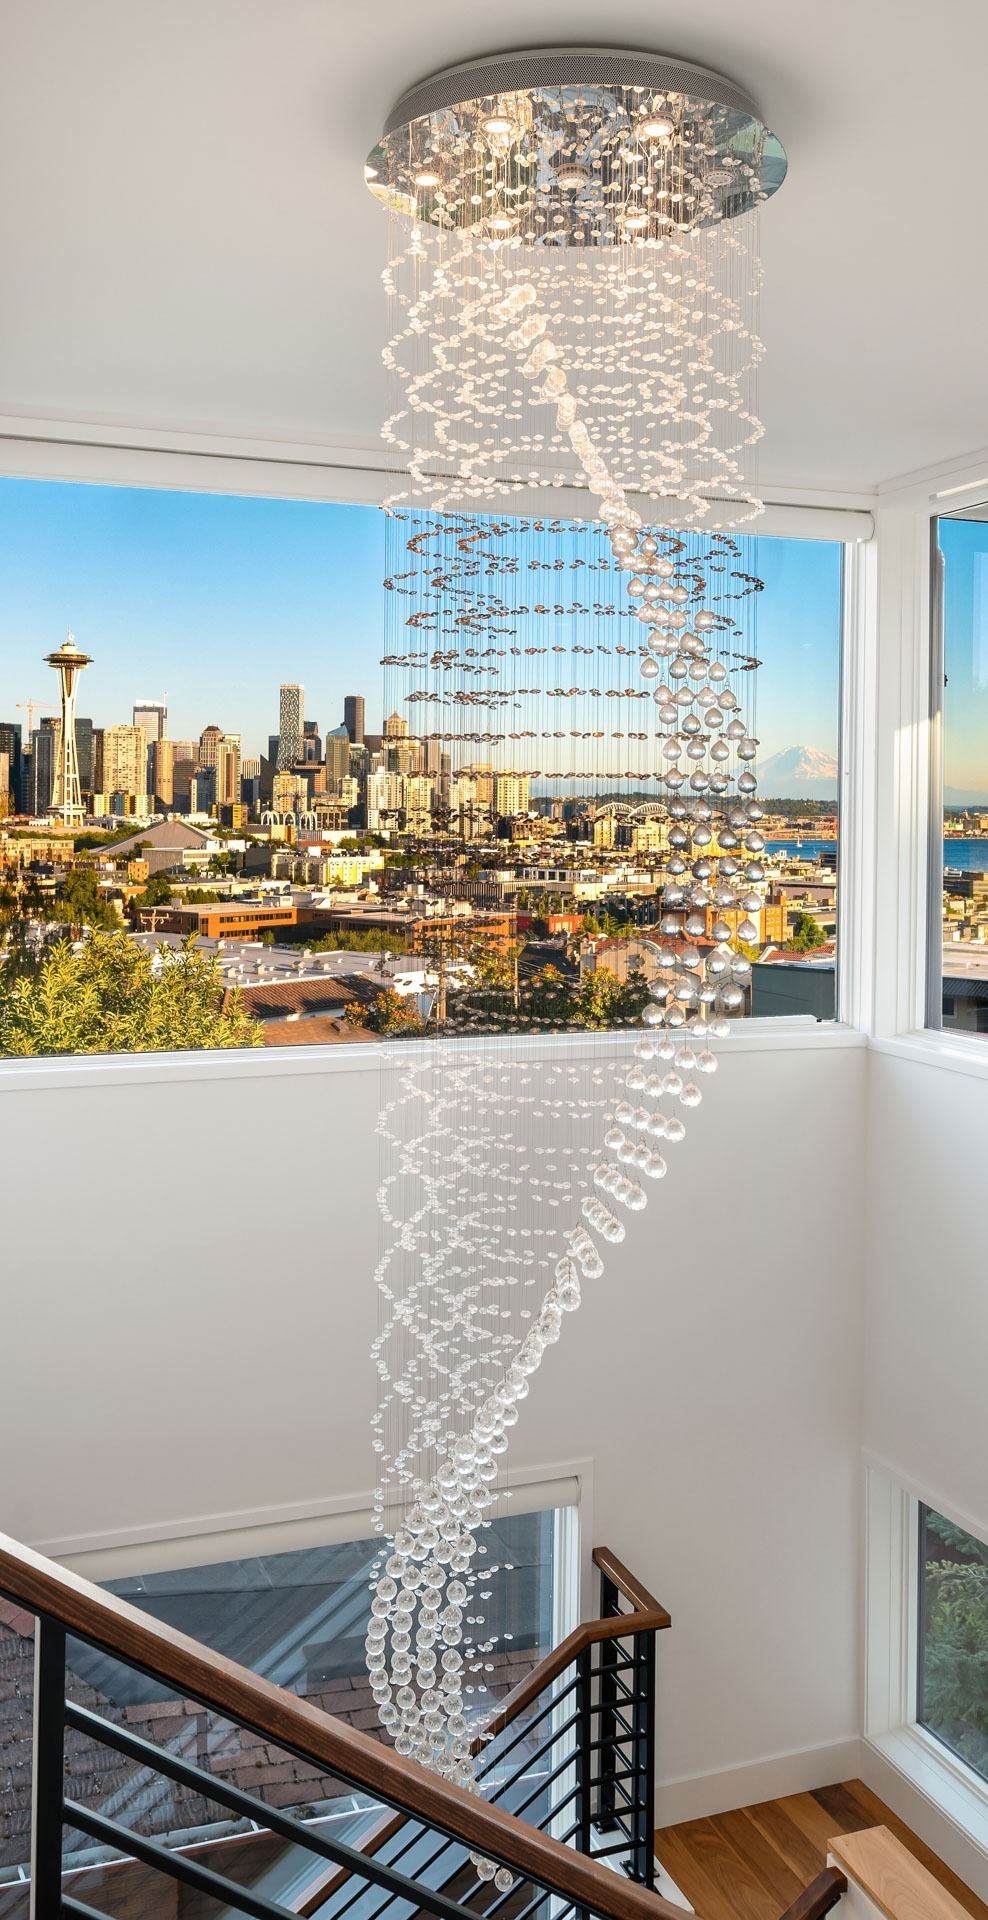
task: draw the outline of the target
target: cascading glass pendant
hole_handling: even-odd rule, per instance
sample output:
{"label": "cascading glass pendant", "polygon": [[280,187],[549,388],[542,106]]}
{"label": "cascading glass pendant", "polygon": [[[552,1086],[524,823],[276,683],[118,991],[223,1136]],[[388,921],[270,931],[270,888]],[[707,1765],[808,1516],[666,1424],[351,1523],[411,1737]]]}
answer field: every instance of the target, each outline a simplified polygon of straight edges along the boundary
{"label": "cascading glass pendant", "polygon": [[[552,1007],[502,989],[496,1019],[482,997],[464,995],[455,1039],[399,1052],[394,1093],[383,1115],[381,1322],[374,1355],[382,1386],[374,1436],[381,1463],[377,1519],[391,1546],[374,1592],[366,1649],[374,1699],[399,1749],[468,1787],[475,1780],[471,1743],[491,1664],[481,1605],[485,1524],[520,1401],[586,1283],[602,1276],[602,1250],[626,1237],[621,1212],[641,1212],[716,1062],[711,1046],[742,1008],[763,875],[755,778],[755,544],[743,531],[761,512],[755,481],[759,207],[784,180],[785,154],[744,93],[723,77],[654,55],[572,49],[501,56],[434,76],[401,99],[364,171],[389,214],[392,408],[385,430],[408,472],[390,504],[386,697],[421,776],[419,837],[433,868],[496,820],[504,793],[576,793],[646,822],[665,866],[649,991],[633,1053],[589,1054],[584,1042],[534,1065],[517,1036],[552,1024]],[[436,951],[439,976],[479,972],[479,955]],[[509,1036],[473,1047],[470,1025]],[[571,488],[590,496],[582,519]]]}

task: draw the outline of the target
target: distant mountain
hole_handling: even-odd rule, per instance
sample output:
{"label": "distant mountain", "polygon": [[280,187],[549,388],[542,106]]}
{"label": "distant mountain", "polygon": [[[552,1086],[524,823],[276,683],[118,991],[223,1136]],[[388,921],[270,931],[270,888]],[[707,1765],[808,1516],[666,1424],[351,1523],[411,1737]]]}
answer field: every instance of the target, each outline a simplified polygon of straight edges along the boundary
{"label": "distant mountain", "polygon": [[945,807],[958,808],[978,807],[983,808],[988,805],[988,794],[985,790],[969,789],[962,789],[944,786],[943,799]]}
{"label": "distant mountain", "polygon": [[809,745],[795,745],[771,756],[760,765],[758,779],[759,793],[762,798],[770,797],[836,801],[838,789],[838,762],[834,756]]}

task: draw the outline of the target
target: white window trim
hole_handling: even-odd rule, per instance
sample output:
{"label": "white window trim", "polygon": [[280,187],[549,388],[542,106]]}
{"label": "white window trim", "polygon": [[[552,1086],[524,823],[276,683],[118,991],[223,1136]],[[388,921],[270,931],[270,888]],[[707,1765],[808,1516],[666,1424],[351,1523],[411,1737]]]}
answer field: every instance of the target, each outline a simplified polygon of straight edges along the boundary
{"label": "white window trim", "polygon": [[[260,434],[239,436],[93,420],[73,420],[0,414],[0,477],[288,498],[342,504],[382,504],[396,480],[388,449],[324,435],[319,441],[281,440]],[[850,834],[841,849],[849,880],[843,889],[837,982],[838,1021],[793,1018],[748,1020],[730,1042],[731,1050],[786,1051],[864,1045],[869,1019],[870,918],[860,911],[862,878],[870,873],[871,778],[860,723],[847,718],[856,708],[857,682],[868,683],[874,647],[875,522],[871,495],[799,488],[773,488],[757,530],[762,537],[815,538],[844,543],[845,575],[842,610],[842,694],[853,688],[853,699],[842,698],[841,729],[842,798],[848,803]],[[137,1085],[380,1070],[394,1057],[394,1045],[344,1044],[306,1048],[206,1050],[194,1053],[106,1055],[0,1060],[0,1092],[55,1091],[121,1084]],[[583,1058],[590,1050],[621,1053],[622,1034],[518,1036],[518,1050],[534,1060],[568,1047]],[[576,519],[588,513],[585,489],[555,489],[554,502]],[[545,503],[535,494],[526,506],[539,511]],[[478,1049],[478,1041],[444,1043]]]}
{"label": "white window trim", "polygon": [[[864,1739],[906,1781],[929,1801],[988,1862],[988,1784],[917,1722],[918,1584],[918,1516],[920,1500],[953,1518],[944,1504],[926,1493],[906,1490],[881,1467],[868,1466],[866,1494]],[[955,1523],[977,1534],[977,1524],[959,1517]]]}
{"label": "white window trim", "polygon": [[[366,1493],[202,1516],[40,1542],[35,1548],[74,1573],[96,1583],[133,1576],[368,1539],[374,1536],[372,1494]],[[503,1476],[503,1492],[492,1511],[509,1515],[561,1509],[574,1517],[559,1528],[559,1541],[564,1551],[560,1588],[555,1600],[555,1626],[562,1626],[560,1637],[586,1615],[586,1607],[592,1604],[593,1498],[593,1461],[581,1459],[552,1465],[509,1469]]]}
{"label": "white window trim", "polygon": [[981,1078],[988,1077],[987,1037],[928,1027],[926,1003],[930,901],[929,884],[935,737],[931,724],[931,555],[934,518],[988,499],[988,448],[960,459],[942,462],[879,488],[876,515],[878,597],[875,651],[873,999],[871,1043],[880,1053]]}

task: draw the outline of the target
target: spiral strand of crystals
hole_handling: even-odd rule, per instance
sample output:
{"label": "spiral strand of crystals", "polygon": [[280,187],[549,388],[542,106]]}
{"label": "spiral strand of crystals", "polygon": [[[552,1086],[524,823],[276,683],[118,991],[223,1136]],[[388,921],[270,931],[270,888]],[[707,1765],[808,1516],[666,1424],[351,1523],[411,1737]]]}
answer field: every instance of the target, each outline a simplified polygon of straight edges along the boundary
{"label": "spiral strand of crystals", "polygon": [[[470,988],[480,956],[437,939],[434,956],[442,1006],[457,1004],[456,1041],[403,1047],[380,1128],[384,1155],[375,1438],[380,1464],[376,1522],[389,1543],[373,1594],[366,1650],[374,1699],[398,1749],[468,1788],[475,1786],[474,1737],[483,1724],[493,1643],[484,1631],[485,1532],[519,1406],[581,1296],[667,1169],[662,1148],[678,1145],[744,997],[763,875],[756,782],[754,611],[760,586],[752,541],[731,536],[761,511],[754,480],[759,203],[772,188],[772,135],[746,115],[707,101],[635,88],[535,88],[423,115],[386,136],[370,159],[369,182],[389,209],[392,336],[385,357],[396,395],[385,433],[408,462],[389,520],[387,696],[425,777],[418,826],[440,871],[447,839],[495,822],[499,781],[597,797],[596,820],[651,834],[665,858],[657,938],[648,940],[651,996],[634,1039],[610,1037],[604,1059],[581,1047],[532,1066],[522,1036],[546,1024],[518,992],[502,998],[498,1045],[472,1046],[470,1032],[493,1017],[486,1003],[472,1021]],[[554,493],[575,485],[593,497],[597,519],[578,524],[553,517]],[[509,516],[536,489],[546,515]]]}

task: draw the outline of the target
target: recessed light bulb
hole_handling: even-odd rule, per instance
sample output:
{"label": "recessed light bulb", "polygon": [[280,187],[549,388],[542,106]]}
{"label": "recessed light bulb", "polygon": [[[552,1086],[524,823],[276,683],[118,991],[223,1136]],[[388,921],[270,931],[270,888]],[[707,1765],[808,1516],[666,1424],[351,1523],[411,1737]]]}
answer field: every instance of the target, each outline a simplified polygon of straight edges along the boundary
{"label": "recessed light bulb", "polygon": [[485,132],[494,137],[503,137],[509,135],[512,131],[512,122],[504,116],[494,115],[484,121],[483,126]]}
{"label": "recessed light bulb", "polygon": [[664,140],[670,138],[675,130],[672,121],[659,117],[651,117],[639,124],[637,130],[639,137],[649,140]]}
{"label": "recessed light bulb", "polygon": [[436,173],[429,171],[423,171],[415,175],[415,185],[421,187],[433,187],[439,184],[439,177]]}

